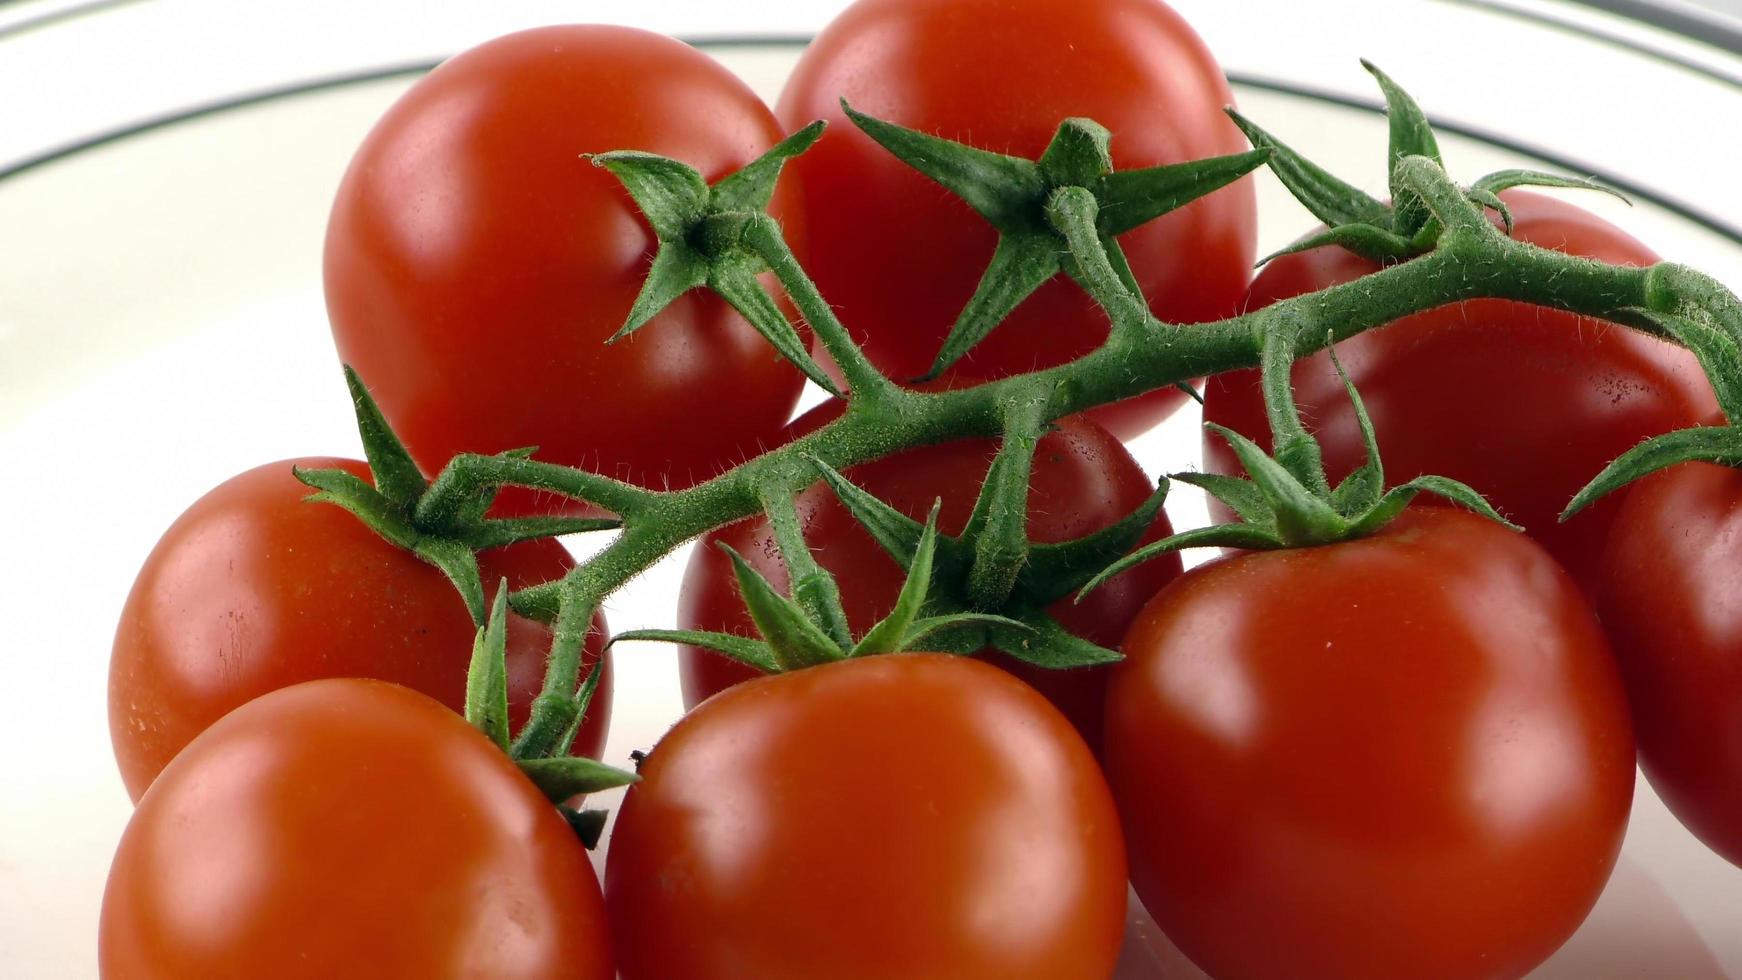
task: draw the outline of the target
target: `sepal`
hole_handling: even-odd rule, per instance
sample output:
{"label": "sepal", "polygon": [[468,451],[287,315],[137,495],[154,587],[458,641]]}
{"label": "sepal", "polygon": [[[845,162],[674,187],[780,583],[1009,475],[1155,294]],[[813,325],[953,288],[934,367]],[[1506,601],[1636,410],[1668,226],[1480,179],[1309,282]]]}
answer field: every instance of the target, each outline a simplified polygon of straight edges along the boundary
{"label": "sepal", "polygon": [[510,748],[511,738],[508,715],[508,694],[506,668],[506,598],[509,591],[507,581],[502,579],[487,623],[477,631],[469,664],[465,691],[464,714],[465,719],[506,752]]}
{"label": "sepal", "polygon": [[1053,544],[1030,544],[1029,558],[1018,579],[1015,593],[1018,598],[1034,605],[1044,606],[1079,589],[1104,566],[1130,551],[1155,522],[1168,494],[1169,481],[1164,477],[1159,482],[1157,490],[1132,512],[1106,528],[1071,541]]}
{"label": "sepal", "polygon": [[1699,427],[1673,431],[1647,440],[1629,450],[1606,467],[1573,497],[1559,517],[1564,522],[1608,494],[1653,473],[1684,462],[1701,461],[1730,466],[1742,466],[1742,431],[1728,425]]}
{"label": "sepal", "polygon": [[[1261,260],[1260,265],[1284,255],[1332,245],[1378,263],[1396,263],[1434,249],[1444,229],[1410,181],[1405,162],[1418,156],[1443,168],[1438,141],[1424,112],[1402,87],[1368,61],[1361,64],[1375,79],[1385,97],[1389,132],[1386,174],[1392,202],[1383,203],[1316,165],[1231,108],[1226,110],[1254,147],[1271,151],[1269,166],[1287,190],[1327,227]],[[1463,192],[1469,202],[1497,213],[1510,235],[1513,221],[1510,209],[1497,194],[1506,188],[1525,185],[1614,191],[1590,180],[1525,170],[1506,170],[1481,178]]]}
{"label": "sepal", "polygon": [[640,780],[639,775],[584,757],[570,756],[516,760],[517,764],[523,774],[553,803],[562,803],[574,797],[633,784]]}
{"label": "sepal", "polygon": [[718,652],[738,662],[764,673],[777,673],[782,669],[769,644],[733,634],[705,631],[644,629],[620,633],[612,638],[612,644],[624,641],[646,641],[675,643],[701,647]]}
{"label": "sepal", "polygon": [[1020,661],[1047,669],[1063,669],[1115,663],[1123,659],[1119,653],[1078,637],[1066,630],[1047,614],[1037,608],[1018,611],[1012,616],[1017,626],[992,625],[988,631],[988,637],[995,648]]}
{"label": "sepal", "polygon": [[348,364],[342,368],[352,400],[359,432],[377,491],[394,506],[409,514],[428,485],[409,452],[391,428],[360,377]]}
{"label": "sepal", "polygon": [[1444,165],[1437,142],[1429,122],[1417,103],[1388,76],[1367,60],[1360,63],[1377,81],[1386,100],[1389,130],[1388,166],[1393,214],[1392,229],[1405,238],[1409,238],[1424,230],[1432,216],[1423,201],[1400,179],[1398,164],[1408,156],[1422,156]]}
{"label": "sepal", "polygon": [[814,359],[793,325],[757,278],[768,266],[743,238],[769,204],[784,164],[816,143],[825,125],[818,121],[788,137],[748,165],[709,186],[699,172],[678,160],[638,151],[615,151],[591,155],[591,161],[617,176],[654,231],[658,244],[649,272],[621,327],[610,339],[613,343],[640,329],[691,289],[707,287],[729,303],[778,353],[830,393],[839,396],[841,390]]}
{"label": "sepal", "polygon": [[722,541],[717,544],[730,558],[743,602],[758,630],[769,646],[777,663],[786,671],[842,659],[844,654],[835,641],[819,628],[796,602],[782,595],[736,551]]}
{"label": "sepal", "polygon": [[1231,107],[1225,111],[1256,149],[1269,150],[1268,165],[1277,178],[1292,195],[1328,228],[1336,228],[1348,225],[1366,225],[1389,232],[1393,226],[1391,211],[1385,204],[1315,164]]}
{"label": "sepal", "polygon": [[786,163],[810,149],[821,138],[827,124],[819,119],[785,138],[749,164],[719,181],[711,188],[710,205],[717,211],[763,211],[770,203],[779,177]]}
{"label": "sepal", "polygon": [[926,608],[933,572],[933,563],[937,542],[936,523],[942,499],[933,502],[902,587],[891,611],[868,631],[850,651],[849,656],[882,654],[904,649],[915,625]]}
{"label": "sepal", "polygon": [[1221,188],[1261,165],[1270,156],[1267,148],[1219,158],[1130,171],[1113,171],[1109,132],[1091,119],[1065,119],[1037,161],[1001,154],[913,130],[859,112],[843,101],[843,109],[854,124],[887,150],[965,202],[1001,234],[993,258],[922,380],[933,380],[966,355],[1034,291],[1062,271],[1082,283],[1084,277],[1072,259],[1072,243],[1056,230],[1048,209],[1058,190],[1079,187],[1096,199],[1091,240],[1105,256],[1127,295],[1142,303],[1141,291],[1114,237]]}

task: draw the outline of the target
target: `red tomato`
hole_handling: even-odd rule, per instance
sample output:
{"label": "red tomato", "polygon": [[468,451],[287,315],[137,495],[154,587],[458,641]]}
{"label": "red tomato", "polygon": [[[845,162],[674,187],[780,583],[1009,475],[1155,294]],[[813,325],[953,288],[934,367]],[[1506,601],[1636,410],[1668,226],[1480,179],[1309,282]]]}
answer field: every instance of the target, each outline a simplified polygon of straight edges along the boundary
{"label": "red tomato", "polygon": [[328,679],[277,690],[231,713],[192,742],[143,797],[121,839],[104,896],[99,941],[100,972],[109,979],[369,977],[379,980],[477,977],[606,980],[614,977],[601,894],[586,852],[559,813],[492,743],[443,706],[403,687],[372,680]]}
{"label": "red tomato", "polygon": [[1105,764],[1128,833],[1133,884],[1156,922],[1199,967],[1220,978],[1519,977],[1548,956],[1577,928],[1603,888],[1620,848],[1634,786],[1633,744],[1622,686],[1595,619],[1569,576],[1529,539],[1464,511],[1427,507],[1407,513],[1375,536],[1327,547],[1240,554],[1193,569],[1156,597],[1133,627],[1108,692]]}
{"label": "red tomato", "polygon": [[607,861],[606,894],[623,978],[886,980],[893,977],[1008,980],[1109,977],[1122,941],[1125,910],[1125,866],[1117,813],[1094,759],[1064,718],[1028,687],[972,659],[933,654],[896,654],[851,660],[750,681],[706,702],[677,723],[647,758],[618,815]]}
{"label": "red tomato", "polygon": [[[308,458],[267,464],[234,477],[202,497],[169,528],[145,561],[121,614],[112,654],[109,683],[110,732],[123,780],[135,802],[181,748],[227,712],[269,691],[322,677],[371,677],[406,685],[461,711],[475,629],[461,599],[441,571],[387,542],[338,506],[305,502],[311,490],[293,477],[291,467],[340,467],[368,479],[367,465],[353,460]],[[507,631],[511,721],[522,724],[539,689],[552,632],[542,624],[510,614]],[[561,577],[574,562],[558,542],[544,539],[481,553],[481,573],[491,594],[503,576],[516,588]],[[573,750],[595,757],[604,745],[612,699],[602,617],[587,640],[586,663],[605,663],[605,672]]]}
{"label": "red tomato", "polygon": [[[788,128],[825,118],[831,126],[818,144],[789,168],[800,181],[796,199],[807,233],[796,254],[875,364],[900,380],[927,372],[992,255],[996,234],[982,218],[857,130],[838,107],[842,96],[871,116],[1000,152],[1037,157],[1066,117],[1088,115],[1111,130],[1115,165],[1126,170],[1241,152],[1248,145],[1221,110],[1234,101],[1221,69],[1188,24],[1158,0],[1065,3],[1057,0],[858,0],[811,43],[785,86],[777,112]],[[1211,320],[1236,313],[1255,256],[1255,205],[1251,182],[1243,180],[1119,238],[1156,316],[1179,323]],[[969,383],[1065,363],[1102,344],[1108,319],[1077,286],[1060,276],[1033,295],[945,377]],[[1180,403],[1171,387],[1090,414],[1121,438],[1143,432]]]}
{"label": "red tomato", "polygon": [[1691,462],[1646,478],[1627,492],[1615,520],[1596,589],[1598,608],[1621,667],[1638,731],[1640,763],[1658,794],[1688,829],[1729,861],[1742,866],[1742,608],[1734,601],[1742,584],[1742,473],[1728,467]]}
{"label": "red tomato", "polygon": [[[1064,420],[1040,441],[1031,477],[1028,532],[1036,542],[1051,543],[1079,537],[1110,525],[1139,507],[1155,487],[1122,445],[1094,423],[1078,418]],[[943,498],[938,527],[944,534],[958,533],[965,524],[997,446],[996,440],[966,440],[946,445],[918,448],[847,470],[848,478],[910,517],[923,520],[935,499]],[[799,494],[797,506],[817,561],[836,576],[851,628],[862,634],[892,609],[906,573],[840,505],[827,486],[817,485]],[[789,581],[767,520],[756,517],[708,534],[692,554],[679,599],[680,628],[757,635],[743,604],[729,559],[716,545],[724,540],[783,591]],[[1116,647],[1143,604],[1180,571],[1179,558],[1170,555],[1119,576],[1076,605],[1067,596],[1049,610],[1068,630],[1104,646]],[[991,659],[1039,689],[1070,718],[1092,747],[1100,745],[1101,707],[1108,669],[1045,670],[1000,654],[989,653]],[[682,647],[680,666],[686,706],[692,707],[727,686],[756,676],[755,670],[702,648]],[[787,431],[790,438],[809,432],[838,416],[839,404],[825,404],[801,417]],[[1172,532],[1165,515],[1158,516],[1146,539],[1155,540]]]}
{"label": "red tomato", "polygon": [[[1679,347],[1609,323],[1509,300],[1474,300],[1421,313],[1339,343],[1336,351],[1371,413],[1390,483],[1433,472],[1468,483],[1554,555],[1587,588],[1619,502],[1602,502],[1562,525],[1557,515],[1577,491],[1615,457],[1649,436],[1696,424],[1715,404],[1695,357]],[[1604,220],[1554,198],[1511,190],[1502,194],[1515,216],[1515,239],[1614,264],[1641,266],[1657,263],[1656,254]],[[1331,478],[1340,479],[1364,461],[1363,444],[1352,408],[1327,354],[1298,361],[1292,373],[1297,401],[1317,431]],[[1379,267],[1340,248],[1328,247],[1278,258],[1267,265],[1251,286],[1251,309],[1360,277]],[[1269,445],[1257,371],[1241,371],[1212,378],[1205,393],[1205,417]],[[1206,466],[1216,473],[1238,473],[1235,458],[1218,436],[1205,436]]]}
{"label": "red tomato", "polygon": [[[746,86],[709,57],[671,38],[626,28],[590,25],[543,28],[509,35],[455,56],[412,87],[372,129],[344,176],[328,226],[324,267],[328,309],[341,358],[359,372],[420,464],[433,473],[455,453],[539,446],[539,457],[653,485],[685,484],[710,475],[736,451],[773,435],[790,418],[803,378],[721,300],[693,290],[632,337],[607,347],[641,286],[654,245],[653,233],[615,177],[581,157],[586,153],[636,148],[675,157],[715,180],[751,161],[783,136],[772,114]],[[514,509],[529,508],[530,494],[503,498]]]}

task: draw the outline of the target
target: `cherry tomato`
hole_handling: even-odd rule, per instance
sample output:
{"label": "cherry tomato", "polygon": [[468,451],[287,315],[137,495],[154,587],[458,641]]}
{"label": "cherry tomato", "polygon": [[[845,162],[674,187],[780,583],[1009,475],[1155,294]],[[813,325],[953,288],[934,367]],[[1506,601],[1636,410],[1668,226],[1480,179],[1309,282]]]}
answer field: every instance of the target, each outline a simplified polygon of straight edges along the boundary
{"label": "cherry tomato", "polygon": [[[1132,513],[1155,488],[1126,449],[1096,424],[1079,418],[1063,420],[1040,441],[1031,475],[1028,531],[1033,540],[1044,543],[1068,540],[1103,528]],[[997,447],[996,440],[967,440],[940,446],[918,448],[847,470],[848,478],[912,518],[923,520],[935,499],[943,498],[938,528],[948,535],[962,530]],[[868,629],[892,609],[906,573],[840,505],[828,487],[817,485],[799,494],[797,505],[807,538],[819,563],[837,577],[849,623],[857,634]],[[726,542],[783,591],[789,581],[767,520],[755,517],[707,535],[692,554],[679,599],[680,628],[757,635],[739,594],[731,563],[716,543]],[[1169,556],[1114,579],[1079,605],[1067,596],[1049,610],[1070,631],[1105,646],[1116,647],[1143,604],[1181,569],[1178,558]],[[1069,717],[1092,747],[1099,747],[1106,668],[1045,670],[990,652],[987,657],[1036,687]],[[686,645],[679,653],[685,705],[691,707],[725,687],[757,675],[753,670],[714,652]],[[791,425],[787,437],[803,435],[838,416],[840,405],[825,403]],[[1148,540],[1172,533],[1164,514],[1151,527]]]}
{"label": "cherry tomato", "polygon": [[[738,450],[771,436],[790,418],[803,378],[719,298],[694,290],[627,340],[605,343],[622,325],[644,278],[656,240],[618,180],[582,157],[588,153],[634,148],[676,157],[715,180],[753,160],[783,135],[770,112],[747,87],[711,58],[671,38],[621,27],[586,25],[533,29],[491,41],[446,61],[402,96],[368,134],[343,178],[328,225],[324,267],[328,310],[340,356],[366,379],[387,417],[426,470],[434,473],[455,453],[538,446],[539,457],[653,485],[685,484],[710,475]],[[517,511],[533,507],[531,494],[507,494],[502,502]]]}
{"label": "cherry tomato", "polygon": [[1634,786],[1633,744],[1624,692],[1597,622],[1571,578],[1531,540],[1464,511],[1422,507],[1368,538],[1324,547],[1239,554],[1191,570],[1157,596],[1134,624],[1108,691],[1105,763],[1129,840],[1133,885],[1157,923],[1200,967],[1218,978],[1519,977],[1552,953],[1579,925],[1603,888],[1620,849]]}
{"label": "cherry tomato", "polygon": [[586,852],[564,819],[501,751],[458,716],[411,689],[373,680],[327,679],[281,689],[238,708],[194,740],[143,796],[119,844],[103,901],[99,943],[101,974],[116,980],[209,977],[286,978],[368,976],[382,980],[486,977],[609,980],[613,972],[601,893]]}
{"label": "cherry tomato", "polygon": [[[875,364],[900,380],[927,372],[992,255],[996,234],[982,218],[857,130],[837,104],[843,96],[859,110],[902,125],[1000,152],[1037,157],[1066,117],[1089,116],[1111,130],[1113,162],[1124,170],[1241,152],[1248,146],[1221,110],[1234,100],[1219,66],[1188,24],[1158,0],[1069,3],[1052,0],[858,0],[809,45],[786,85],[776,111],[789,129],[820,118],[831,124],[821,141],[790,168],[799,181],[797,203],[807,232],[798,257]],[[1242,180],[1119,238],[1155,315],[1177,323],[1210,320],[1236,313],[1255,255],[1255,201],[1250,181]],[[1062,277],[1044,286],[945,376],[961,383],[983,380],[1065,363],[1103,343],[1107,318],[1077,286]],[[1116,435],[1127,438],[1148,428],[1179,404],[1179,392],[1171,388],[1090,413]]]}
{"label": "cherry tomato", "polygon": [[1728,467],[1690,462],[1649,477],[1627,491],[1610,536],[1596,592],[1599,612],[1621,667],[1637,727],[1641,766],[1659,795],[1687,828],[1729,861],[1742,866],[1742,610],[1734,600],[1742,586],[1742,473]]}
{"label": "cherry tomato", "polygon": [[1125,864],[1116,811],[1094,759],[1066,720],[1031,688],[973,659],[934,654],[897,654],[856,659],[749,681],[717,696],[684,717],[654,748],[620,809],[607,860],[606,895],[623,978],[803,980],[1105,978],[1111,975],[1125,928]]}
{"label": "cherry tomato", "polygon": [[[304,501],[312,491],[292,476],[292,467],[341,467],[367,480],[367,465],[353,460],[310,458],[266,464],[229,479],[196,502],[165,533],[146,560],[123,608],[109,668],[110,733],[124,783],[135,802],[181,748],[227,712],[269,691],[322,677],[372,677],[409,686],[460,712],[475,630],[464,604],[442,572],[389,543],[338,506]],[[510,614],[507,629],[511,722],[522,724],[539,689],[552,634],[545,625]],[[492,595],[502,576],[515,588],[560,578],[574,563],[558,541],[541,540],[483,552],[479,567]],[[603,747],[610,715],[610,676],[602,617],[587,640],[586,664],[605,663],[605,672],[573,750],[594,757]]]}
{"label": "cherry tomato", "polygon": [[[1338,343],[1337,355],[1367,403],[1391,483],[1432,472],[1468,483],[1546,548],[1588,588],[1619,502],[1602,502],[1563,525],[1557,515],[1578,489],[1617,456],[1649,436],[1695,424],[1716,405],[1695,357],[1677,346],[1619,326],[1523,303],[1486,298],[1427,311]],[[1508,190],[1503,195],[1515,218],[1514,238],[1615,265],[1654,265],[1659,258],[1636,240],[1594,215],[1551,197]],[[1339,479],[1360,465],[1365,451],[1353,410],[1326,353],[1298,361],[1292,373],[1297,401],[1318,432],[1331,478]],[[1267,265],[1251,286],[1251,309],[1366,275],[1379,266],[1339,248],[1327,247],[1277,258]],[[1207,383],[1205,417],[1269,445],[1256,370],[1221,375]],[[1205,436],[1207,468],[1220,473],[1237,473],[1237,462],[1218,436]]]}

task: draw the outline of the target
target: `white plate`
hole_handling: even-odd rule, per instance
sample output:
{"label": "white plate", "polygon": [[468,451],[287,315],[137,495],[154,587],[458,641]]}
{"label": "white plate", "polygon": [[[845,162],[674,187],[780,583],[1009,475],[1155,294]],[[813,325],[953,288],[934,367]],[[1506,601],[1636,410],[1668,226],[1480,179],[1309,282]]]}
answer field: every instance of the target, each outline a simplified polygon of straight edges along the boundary
{"label": "white plate", "polygon": [[[94,976],[96,918],[110,853],[131,809],[114,771],[106,729],[105,674],[113,622],[139,563],[168,522],[208,487],[256,463],[294,455],[360,452],[324,320],[319,277],[320,238],[331,193],[350,153],[369,125],[414,76],[405,74],[257,101],[138,133],[0,178],[0,511],[9,516],[0,591],[8,630],[0,702],[0,975],[38,978]],[[1710,854],[1676,823],[1642,780],[1621,865],[1592,917],[1540,977],[1742,977],[1742,872]],[[1340,38],[1314,49],[1241,41],[1231,16],[1207,3],[1183,5],[1246,84],[1237,93],[1246,112],[1338,172],[1364,178],[1380,192],[1384,123],[1368,109],[1281,91],[1289,87],[1371,102],[1364,76],[1342,50],[1375,38]],[[1714,225],[1742,223],[1738,192],[1696,179],[1665,183],[1666,168],[1694,172],[1716,159],[1733,168],[1737,147],[1712,147],[1694,125],[1670,126],[1659,116],[1635,118],[1661,141],[1648,152],[1620,145],[1611,127],[1602,138],[1552,143],[1566,159],[1615,161],[1611,175],[1703,205]],[[1616,84],[1630,56],[1575,46],[1552,53],[1570,67],[1589,57],[1609,70],[1562,83],[1559,92],[1496,102],[1509,61],[1485,68],[1453,99],[1433,74],[1399,56],[1391,69],[1426,102],[1462,106],[1449,116],[1503,132],[1497,121],[1537,117],[1536,102],[1568,105]],[[654,742],[680,709],[672,651],[657,645],[620,646],[618,695],[607,759],[617,762]],[[1590,194],[1579,202],[1614,219],[1665,254],[1742,284],[1742,244],[1646,196],[1633,210]],[[615,628],[669,625],[684,554],[660,564],[606,607]],[[1200,977],[1135,908],[1122,978]],[[1153,472],[1191,467],[1197,456],[1196,414],[1186,411],[1132,447]],[[715,54],[771,99],[795,56],[792,46],[725,46]],[[1539,161],[1481,140],[1447,134],[1443,145],[1453,172],[1466,176]],[[1261,181],[1261,251],[1286,243],[1309,221],[1269,178]],[[1503,46],[1557,45],[1504,18],[1478,24],[1462,9],[1456,23]],[[1168,504],[1178,526],[1203,523],[1202,502],[1182,493]],[[1683,68],[1659,78],[1663,91],[1715,83]],[[1446,16],[1443,4],[1398,4],[1426,18]],[[1277,6],[1271,24],[1285,36],[1292,7]],[[1312,60],[1336,55],[1337,70]]]}

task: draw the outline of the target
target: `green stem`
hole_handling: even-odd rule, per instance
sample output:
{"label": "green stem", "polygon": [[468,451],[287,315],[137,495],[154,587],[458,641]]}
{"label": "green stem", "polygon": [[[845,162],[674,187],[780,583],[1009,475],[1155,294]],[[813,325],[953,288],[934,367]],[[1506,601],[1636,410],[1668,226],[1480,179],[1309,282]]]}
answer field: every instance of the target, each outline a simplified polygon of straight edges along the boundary
{"label": "green stem", "polygon": [[1292,474],[1302,485],[1322,497],[1330,493],[1318,442],[1306,429],[1300,417],[1293,392],[1292,371],[1298,326],[1290,317],[1272,321],[1262,341],[1260,359],[1262,393],[1276,461]]}
{"label": "green stem", "polygon": [[841,648],[851,648],[852,639],[837,584],[832,575],[816,561],[803,535],[802,523],[797,511],[795,497],[786,493],[764,494],[762,503],[789,577],[789,592],[820,628]]}
{"label": "green stem", "polygon": [[[1052,391],[1042,413],[1049,421],[1200,375],[1256,367],[1262,329],[1286,317],[1300,317],[1295,354],[1304,357],[1340,340],[1420,310],[1482,296],[1522,299],[1602,318],[1617,318],[1627,309],[1646,305],[1647,285],[1664,267],[1645,269],[1608,266],[1514,243],[1486,247],[1527,253],[1525,262],[1501,261],[1489,253],[1473,262],[1461,255],[1436,252],[1338,287],[1291,299],[1243,316],[1182,328],[1151,321],[1136,339],[1108,345],[1074,362],[1038,373],[942,393],[910,393],[901,414],[850,411],[829,425],[693,488],[650,494],[647,503],[614,542],[588,562],[602,598],[670,550],[697,535],[759,511],[763,493],[798,492],[816,480],[815,471],[801,461],[808,454],[838,470],[916,446],[1002,434],[1001,400],[1017,387],[1044,379]],[[511,599],[517,612],[548,620],[557,608],[557,582],[515,592]]]}
{"label": "green stem", "polygon": [[572,699],[586,621],[608,594],[692,537],[759,511],[772,496],[796,493],[817,479],[810,457],[838,470],[916,446],[1002,434],[1008,400],[1024,390],[1044,392],[1035,417],[1051,420],[1203,375],[1257,366],[1264,336],[1287,329],[1297,357],[1412,313],[1467,299],[1494,297],[1520,300],[1611,320],[1627,320],[1629,310],[1700,311],[1728,329],[1742,330],[1742,303],[1715,281],[1682,267],[1663,265],[1642,269],[1606,265],[1510,240],[1494,228],[1432,161],[1409,159],[1403,177],[1445,229],[1436,250],[1358,280],[1217,322],[1181,327],[1131,314],[1125,293],[1105,280],[1109,266],[1099,239],[1087,235],[1086,213],[1075,195],[1061,195],[1055,211],[1096,294],[1129,329],[1115,330],[1105,345],[1073,362],[1036,373],[941,393],[908,392],[895,387],[864,359],[774,230],[751,237],[847,376],[855,395],[842,417],[818,431],[763,454],[701,485],[678,491],[652,492],[566,469],[499,457],[460,457],[456,466],[577,496],[619,512],[626,523],[614,541],[562,580],[522,590],[510,597],[516,611],[548,620],[554,615],[560,625],[546,686],[530,724],[560,729],[559,696]]}
{"label": "green stem", "polygon": [[561,595],[553,631],[553,639],[542,690],[533,703],[527,722],[510,749],[514,759],[545,758],[568,737],[579,719],[579,706],[576,699],[585,640],[600,602],[595,596],[602,590],[591,581],[599,571],[595,562],[575,566],[559,583]]}
{"label": "green stem", "polygon": [[751,219],[744,233],[744,242],[766,262],[838,367],[855,397],[878,401],[898,394],[900,389],[873,365],[854,341],[798,262],[784,238],[779,224],[766,214],[759,214]]}
{"label": "green stem", "polygon": [[1048,399],[1045,392],[1018,387],[1004,406],[1003,440],[983,482],[979,497],[962,536],[974,542],[974,561],[968,577],[968,595],[975,608],[996,611],[1010,595],[1029,554],[1027,523],[1028,501],[1034,457],[1047,423],[1041,416]]}
{"label": "green stem", "polygon": [[1099,206],[1093,194],[1083,186],[1067,186],[1054,191],[1047,208],[1049,222],[1066,240],[1075,263],[1078,282],[1107,313],[1116,332],[1132,332],[1154,323],[1145,304],[1120,274],[1111,252],[1099,234],[1097,223]]}
{"label": "green stem", "polygon": [[1394,181],[1399,188],[1407,190],[1419,198],[1443,228],[1441,243],[1446,244],[1445,235],[1462,235],[1490,240],[1506,237],[1486,217],[1480,208],[1469,200],[1467,193],[1447,178],[1441,166],[1429,157],[1416,155],[1403,158],[1393,171]]}
{"label": "green stem", "polygon": [[418,503],[416,517],[419,526],[441,527],[457,513],[468,499],[491,487],[511,485],[547,491],[596,505],[626,518],[643,509],[661,494],[614,479],[559,465],[510,456],[486,456],[474,454],[456,455],[432,483],[429,490]]}

